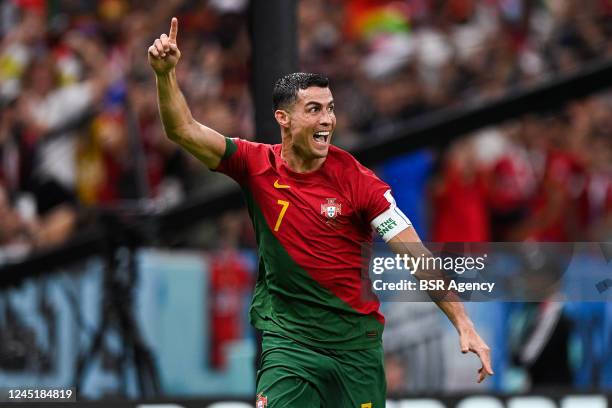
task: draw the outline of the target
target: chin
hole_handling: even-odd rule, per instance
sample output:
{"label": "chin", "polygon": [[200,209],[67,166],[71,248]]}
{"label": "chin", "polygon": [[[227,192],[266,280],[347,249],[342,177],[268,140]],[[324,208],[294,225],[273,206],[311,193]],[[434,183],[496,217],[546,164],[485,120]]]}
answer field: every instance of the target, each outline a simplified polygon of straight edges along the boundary
{"label": "chin", "polygon": [[315,158],[323,158],[327,156],[329,151],[330,145],[329,143],[323,146],[321,145],[317,145],[313,143],[310,147],[310,151],[311,155]]}
{"label": "chin", "polygon": [[328,154],[329,150],[329,146],[323,149],[322,148],[314,149],[312,151],[312,156],[315,158],[325,158]]}

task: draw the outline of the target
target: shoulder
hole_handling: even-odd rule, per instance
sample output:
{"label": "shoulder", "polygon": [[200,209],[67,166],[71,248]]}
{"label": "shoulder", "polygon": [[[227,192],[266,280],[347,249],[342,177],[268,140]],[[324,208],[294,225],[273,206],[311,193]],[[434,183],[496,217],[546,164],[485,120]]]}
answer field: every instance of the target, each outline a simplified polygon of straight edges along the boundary
{"label": "shoulder", "polygon": [[231,155],[236,152],[238,152],[242,155],[260,155],[273,154],[274,145],[267,144],[256,142],[250,141],[245,139],[237,138],[225,138],[228,142],[228,146],[229,154]]}
{"label": "shoulder", "polygon": [[333,173],[339,186],[347,195],[359,211],[363,212],[366,220],[369,221],[389,207],[389,202],[385,196],[390,189],[390,187],[376,175],[373,171],[362,164],[354,157],[349,153],[337,147],[332,147],[327,158],[331,158],[329,168]]}
{"label": "shoulder", "polygon": [[[379,179],[373,171],[362,164],[350,153],[338,147],[331,145],[329,151],[330,167],[335,170],[341,171],[347,180],[357,181],[362,177]],[[350,180],[347,176],[351,176]]]}
{"label": "shoulder", "polygon": [[276,153],[279,149],[279,145],[274,145],[250,141],[245,139],[233,138],[227,138],[227,144],[225,158],[231,157],[231,161],[239,161],[244,163],[251,173],[263,171],[271,166],[275,166],[276,158]]}
{"label": "shoulder", "polygon": [[228,140],[238,147],[241,148],[260,151],[267,149],[272,149],[273,145],[266,144],[247,140],[242,138],[234,137],[230,137],[232,138],[227,138]]}

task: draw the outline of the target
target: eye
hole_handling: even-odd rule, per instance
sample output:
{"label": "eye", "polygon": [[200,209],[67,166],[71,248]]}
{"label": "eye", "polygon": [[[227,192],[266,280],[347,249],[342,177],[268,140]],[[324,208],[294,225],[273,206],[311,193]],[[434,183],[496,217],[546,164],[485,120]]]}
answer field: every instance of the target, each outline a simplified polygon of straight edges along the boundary
{"label": "eye", "polygon": [[333,113],[335,111],[335,107],[334,105],[330,105],[328,108],[328,112],[331,113]]}
{"label": "eye", "polygon": [[319,111],[319,107],[315,106],[311,107],[308,110],[309,113],[315,113]]}

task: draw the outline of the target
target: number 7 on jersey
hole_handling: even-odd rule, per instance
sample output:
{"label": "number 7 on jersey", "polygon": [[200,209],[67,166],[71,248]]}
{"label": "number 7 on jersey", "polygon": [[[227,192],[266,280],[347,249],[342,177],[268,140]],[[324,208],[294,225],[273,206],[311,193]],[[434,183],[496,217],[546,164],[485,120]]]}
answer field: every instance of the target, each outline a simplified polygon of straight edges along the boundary
{"label": "number 7 on jersey", "polygon": [[282,206],[277,221],[275,225],[274,230],[276,232],[279,230],[282,220],[285,214],[290,203],[287,201],[282,200],[278,199],[277,203]]}

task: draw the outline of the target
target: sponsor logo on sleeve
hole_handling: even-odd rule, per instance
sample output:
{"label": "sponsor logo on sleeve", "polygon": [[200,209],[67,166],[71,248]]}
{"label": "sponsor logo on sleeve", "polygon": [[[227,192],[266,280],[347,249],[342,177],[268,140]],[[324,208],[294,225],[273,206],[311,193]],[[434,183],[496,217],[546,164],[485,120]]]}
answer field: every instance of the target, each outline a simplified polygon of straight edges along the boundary
{"label": "sponsor logo on sleeve", "polygon": [[382,222],[376,229],[377,233],[381,235],[381,236],[390,231],[397,226],[397,222],[391,218],[388,218],[388,219]]}

